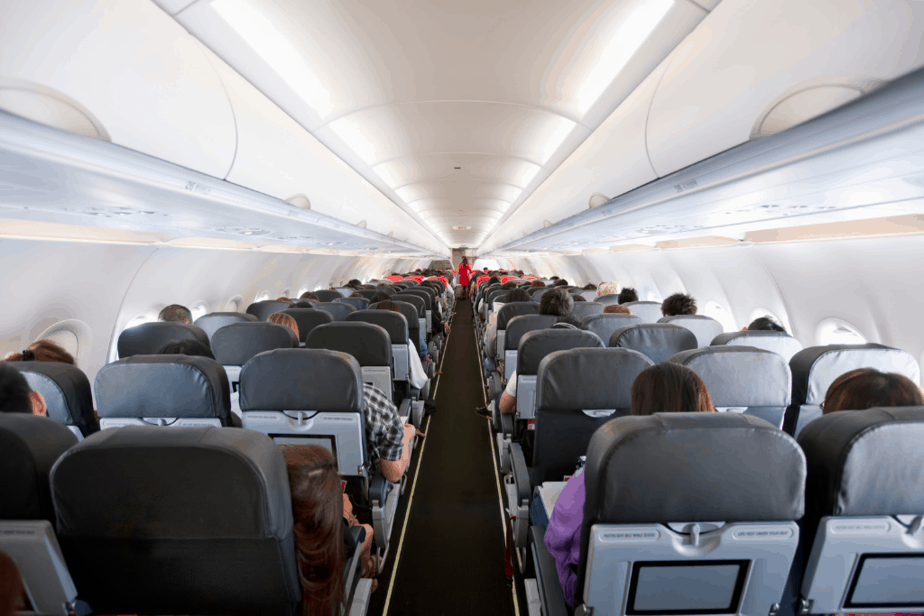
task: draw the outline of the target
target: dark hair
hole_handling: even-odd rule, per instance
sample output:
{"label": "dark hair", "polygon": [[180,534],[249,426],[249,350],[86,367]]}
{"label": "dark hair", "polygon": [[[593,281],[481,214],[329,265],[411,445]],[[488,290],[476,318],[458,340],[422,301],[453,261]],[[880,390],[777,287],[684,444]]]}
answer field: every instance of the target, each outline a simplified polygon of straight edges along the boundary
{"label": "dark hair", "polygon": [[557,276],[552,276],[548,279],[552,281],[556,281],[560,278]]}
{"label": "dark hair", "polygon": [[539,315],[546,315],[561,316],[572,313],[573,308],[573,298],[565,291],[553,288],[543,294],[540,300]]}
{"label": "dark hair", "polygon": [[181,355],[207,357],[214,360],[215,358],[210,348],[198,340],[190,339],[184,339],[169,342],[165,344],[158,350],[157,354]]}
{"label": "dark hair", "polygon": [[391,296],[383,291],[379,291],[374,295],[372,299],[372,303],[376,303],[390,300]]}
{"label": "dark hair", "polygon": [[500,279],[495,275],[492,275],[487,282],[486,286],[490,286],[491,284],[500,283]]}
{"label": "dark hair", "polygon": [[589,283],[583,287],[585,291],[586,290],[597,290],[597,286],[591,283]]}
{"label": "dark hair", "polygon": [[769,317],[759,317],[753,321],[748,325],[747,330],[756,331],[774,331],[786,333],[786,330],[778,323],[773,319]]}
{"label": "dark hair", "polygon": [[66,363],[72,365],[77,365],[73,356],[61,347],[53,342],[44,339],[35,342],[22,352],[18,353],[12,353],[5,358],[6,361],[33,361]]}
{"label": "dark hair", "polygon": [[524,289],[520,288],[515,288],[507,293],[505,297],[505,302],[531,301],[529,295]]}
{"label": "dark hair", "polygon": [[537,280],[532,280],[530,283],[529,288],[543,288],[546,286],[544,282],[540,280],[536,279]]}
{"label": "dark hair", "polygon": [[285,296],[277,297],[275,301],[280,301],[292,304],[295,301],[291,298],[289,298]]}
{"label": "dark hair", "polygon": [[0,362],[0,412],[32,414],[32,401],[30,395],[32,391],[24,377],[19,370],[8,364]]}
{"label": "dark hair", "polygon": [[511,280],[506,282],[502,284],[501,288],[504,289],[510,290],[511,289],[517,288],[517,286],[515,282]]}
{"label": "dark hair", "polygon": [[556,287],[563,286],[569,286],[569,284],[567,280],[563,279],[559,279],[555,281],[555,282],[552,286]]}
{"label": "dark hair", "polygon": [[682,365],[668,361],[651,366],[642,371],[634,381],[631,390],[631,415],[650,415],[655,413],[686,412],[704,412],[715,411],[711,398],[705,385],[699,376],[692,370]]}
{"label": "dark hair", "polygon": [[350,298],[363,298],[363,295],[357,292],[354,292],[349,295]]}
{"label": "dark hair", "polygon": [[639,297],[635,289],[630,287],[624,287],[620,292],[617,299],[619,304],[622,304],[630,302],[638,301]]}
{"label": "dark hair", "polygon": [[666,316],[695,315],[697,311],[696,301],[692,296],[680,293],[676,293],[671,295],[662,302],[662,314]]}
{"label": "dark hair", "polygon": [[897,373],[884,373],[871,368],[863,368],[850,371],[837,378],[828,389],[822,406],[824,414],[845,410],[863,410],[875,407],[913,406],[924,406],[924,396],[918,386],[905,376]]}
{"label": "dark hair", "polygon": [[320,301],[318,296],[314,292],[306,291],[299,296],[299,300],[311,300]]}
{"label": "dark hair", "polygon": [[467,257],[465,256],[463,256],[461,260],[461,263],[466,264],[468,263]]}
{"label": "dark hair", "polygon": [[173,304],[174,305],[169,305],[162,309],[158,315],[158,321],[167,322],[192,323],[192,315],[189,309],[181,305]]}
{"label": "dark hair", "polygon": [[373,309],[383,310],[387,310],[395,312],[401,313],[400,307],[398,305],[395,301],[388,299],[379,302],[375,305]]}
{"label": "dark hair", "polygon": [[574,302],[586,302],[587,300],[582,295],[578,294],[570,294]]}
{"label": "dark hair", "polygon": [[350,279],[345,286],[350,287],[359,286],[362,284],[360,280],[356,279]]}

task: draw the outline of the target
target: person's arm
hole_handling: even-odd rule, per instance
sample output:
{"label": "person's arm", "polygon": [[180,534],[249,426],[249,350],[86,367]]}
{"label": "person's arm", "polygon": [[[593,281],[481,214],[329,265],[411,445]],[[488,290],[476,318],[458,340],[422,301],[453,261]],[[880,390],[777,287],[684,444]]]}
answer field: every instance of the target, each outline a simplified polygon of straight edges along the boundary
{"label": "person's arm", "polygon": [[403,431],[400,441],[401,445],[401,453],[398,460],[393,461],[382,458],[380,464],[381,470],[384,478],[393,483],[397,483],[405,471],[409,463],[410,451],[411,449],[410,444],[417,431],[411,424],[405,424],[402,429]]}
{"label": "person's arm", "polygon": [[501,396],[499,404],[499,412],[502,414],[512,414],[516,412],[517,374],[515,370],[511,375],[511,376],[504,391]]}

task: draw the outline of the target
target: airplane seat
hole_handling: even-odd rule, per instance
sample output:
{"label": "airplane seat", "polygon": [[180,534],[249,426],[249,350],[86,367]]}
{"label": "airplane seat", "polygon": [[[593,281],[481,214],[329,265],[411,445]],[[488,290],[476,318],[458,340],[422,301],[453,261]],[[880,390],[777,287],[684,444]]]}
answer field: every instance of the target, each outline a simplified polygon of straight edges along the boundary
{"label": "airplane seat", "polygon": [[323,349],[345,353],[352,356],[360,365],[363,382],[381,390],[389,399],[393,399],[392,370],[393,358],[390,334],[380,325],[363,322],[335,322],[314,328],[306,340],[305,349]]}
{"label": "airplane seat", "polygon": [[319,302],[316,300],[309,300],[299,300],[290,305],[288,309],[297,308],[314,308]]}
{"label": "airplane seat", "polygon": [[671,357],[669,361],[683,365],[694,371],[703,381],[717,411],[741,413],[756,416],[781,429],[785,412],[790,403],[792,378],[789,367],[782,357],[773,352],[753,347],[737,346],[715,346],[681,352]]}
{"label": "airplane seat", "polygon": [[78,590],[98,614],[273,614],[294,616],[300,612],[301,591],[296,564],[292,511],[286,466],[281,452],[266,436],[250,431],[204,426],[161,431],[133,426],[103,431],[67,451],[52,468],[51,481],[60,544]]}
{"label": "airplane seat", "polygon": [[[238,388],[242,366],[254,356],[265,351],[280,348],[292,348],[298,346],[298,339],[290,328],[278,324],[266,322],[246,322],[228,325],[217,331],[212,340],[212,351],[217,361],[223,366],[228,379],[231,392],[232,411],[237,415],[240,411],[238,403]],[[327,313],[321,313],[328,318]]]}
{"label": "airplane seat", "polygon": [[641,318],[644,323],[657,323],[663,316],[661,309],[661,302],[647,301],[636,301],[622,304],[631,311],[631,313]]}
{"label": "airplane seat", "polygon": [[428,346],[426,305],[423,298],[417,295],[406,292],[401,292],[392,296],[392,301],[401,302],[412,305],[417,312],[417,325],[418,337],[419,341],[424,347]]}
{"label": "airplane seat", "polygon": [[603,304],[605,306],[610,305],[619,304],[618,298],[618,294],[608,294],[604,295],[595,297],[594,302]]}
{"label": "airplane seat", "polygon": [[786,412],[783,430],[797,437],[806,424],[822,415],[821,405],[831,384],[844,373],[861,368],[872,368],[885,372],[894,372],[904,375],[916,383],[920,383],[920,370],[917,362],[912,355],[902,350],[875,343],[857,345],[834,345],[809,347],[795,354],[790,361],[793,381],[792,401]]}
{"label": "airplane seat", "polygon": [[65,426],[55,420],[30,414],[0,413],[0,475],[3,479],[0,495],[0,551],[7,553],[14,561],[22,576],[26,596],[35,614],[67,614],[66,610],[75,608],[78,594],[64,560],[54,531],[55,515],[50,485],[50,475],[54,464],[64,453],[78,443],[77,437]]}
{"label": "airplane seat", "polygon": [[[355,290],[350,287],[337,287],[333,290],[335,290],[341,294],[341,298],[346,298],[350,296]],[[337,300],[336,297],[332,302]]]}
{"label": "airplane seat", "polygon": [[690,330],[679,325],[662,323],[643,323],[620,328],[614,331],[610,337],[608,346],[627,348],[638,351],[650,358],[655,363],[666,361],[679,352],[698,348],[696,337]]}
{"label": "airplane seat", "polygon": [[512,319],[518,316],[529,315],[538,315],[539,304],[535,302],[522,301],[518,302],[505,303],[498,311],[496,325],[496,355],[493,359],[498,362],[504,359],[505,338],[507,326]]}
{"label": "airplane seat", "polygon": [[584,302],[575,302],[572,311],[573,316],[580,320],[582,320],[590,316],[603,314],[603,312],[605,305],[596,302],[586,301]]}
{"label": "airplane seat", "polygon": [[586,301],[592,303],[596,301],[597,294],[597,290],[581,290],[578,294],[582,296]]}
{"label": "airplane seat", "polygon": [[622,313],[602,313],[588,316],[583,319],[581,327],[585,330],[596,334],[604,341],[608,342],[614,331],[621,328],[637,324],[641,324],[642,320],[638,316]]}
{"label": "airplane seat", "polygon": [[400,281],[403,284],[414,287],[418,286],[420,284],[414,279],[410,278],[406,278]]}
{"label": "airplane seat", "polygon": [[[420,332],[420,322],[418,308],[411,304],[400,299],[393,299],[394,303],[398,306],[407,323],[409,340],[413,348],[419,350],[421,341]],[[378,304],[369,304],[369,309],[375,309]]]}
{"label": "airplane seat", "polygon": [[204,330],[211,341],[216,331],[222,327],[235,323],[248,322],[256,322],[260,320],[255,316],[251,314],[235,312],[214,312],[202,316],[195,320],[194,324]]}
{"label": "airplane seat", "polygon": [[379,292],[378,288],[376,289],[361,289],[357,291],[362,297],[371,301]]}
{"label": "airplane seat", "polygon": [[197,326],[173,322],[148,322],[126,329],[120,334],[117,343],[118,358],[123,359],[135,355],[143,355],[156,354],[167,343],[181,340],[192,339],[202,343],[206,346],[210,346],[209,338],[205,331]]}
{"label": "airplane seat", "polygon": [[390,296],[395,295],[398,291],[394,287],[390,285],[385,285],[387,286],[376,287],[375,292],[383,292]]}
{"label": "airplane seat", "polygon": [[399,294],[405,296],[413,296],[421,299],[424,306],[423,316],[424,320],[422,324],[425,328],[428,339],[433,335],[432,326],[433,296],[429,293],[433,291],[423,287],[415,287],[404,291]]}
{"label": "airplane seat", "polygon": [[551,315],[528,314],[515,316],[508,321],[506,325],[502,347],[498,338],[498,353],[503,349],[504,369],[503,382],[507,381],[517,366],[517,355],[520,341],[525,334],[531,331],[542,330],[550,327],[556,323],[558,317]]}
{"label": "airplane seat", "polygon": [[327,290],[323,290],[313,291],[318,298],[320,302],[328,303],[333,302],[337,299],[341,299],[345,297],[340,291],[336,290],[329,289]]}
{"label": "airplane seat", "polygon": [[181,355],[138,355],[103,366],[96,375],[95,391],[101,430],[131,426],[164,426],[173,428],[207,426],[223,427],[232,426],[229,380],[224,369],[217,361],[205,357]]}
{"label": "airplane seat", "polygon": [[322,310],[315,308],[320,304],[316,304],[309,308],[290,308],[282,312],[292,317],[295,320],[298,327],[298,337],[300,343],[304,343],[309,333],[316,327],[333,322],[336,320],[333,314],[328,311]]}
{"label": "airplane seat", "polygon": [[281,312],[293,306],[293,303],[277,300],[263,300],[251,304],[246,308],[246,313],[256,316],[259,321],[267,321],[271,315],[277,312]]}
{"label": "airplane seat", "polygon": [[[603,425],[589,441],[584,472],[586,491],[574,601],[577,613],[611,616],[630,614],[773,614],[782,596],[797,547],[799,531],[795,521],[803,516],[806,472],[806,459],[794,439],[757,417],[726,413],[671,413],[617,418]],[[534,528],[531,533],[540,584],[553,561],[544,546],[542,529]],[[539,595],[548,600],[553,594],[542,588]]]}
{"label": "airplane seat", "polygon": [[84,372],[75,366],[66,363],[30,361],[8,363],[21,372],[32,390],[40,393],[44,397],[47,408],[47,417],[65,425],[80,440],[99,430],[99,424],[94,415],[92,394],[90,382]]}
{"label": "airplane seat", "polygon": [[365,298],[347,297],[334,300],[334,303],[339,303],[349,305],[353,307],[356,311],[367,309],[371,301]]}
{"label": "airplane seat", "polygon": [[696,337],[698,348],[709,347],[715,337],[723,333],[724,329],[720,322],[705,315],[680,315],[676,316],[661,317],[657,323],[668,323],[682,326],[693,332]]}
{"label": "airplane seat", "polygon": [[764,349],[779,354],[788,363],[795,354],[803,349],[802,344],[796,339],[785,332],[754,330],[747,330],[720,334],[713,339],[711,346],[725,345],[730,346],[749,346]]}
{"label": "airplane seat", "polygon": [[541,297],[550,287],[538,287],[536,288],[530,289],[527,291],[533,300],[540,301]]}
{"label": "airplane seat", "polygon": [[924,544],[924,475],[921,471],[924,454],[924,407],[893,407],[831,413],[813,421],[800,432],[798,440],[807,460],[806,513],[803,523],[803,544],[807,561],[801,584],[801,609],[812,613],[875,612],[924,612],[924,556],[921,549]]}
{"label": "airplane seat", "polygon": [[322,302],[315,305],[314,309],[328,312],[332,317],[334,321],[344,321],[349,314],[356,310],[354,307],[344,303],[332,302]]}

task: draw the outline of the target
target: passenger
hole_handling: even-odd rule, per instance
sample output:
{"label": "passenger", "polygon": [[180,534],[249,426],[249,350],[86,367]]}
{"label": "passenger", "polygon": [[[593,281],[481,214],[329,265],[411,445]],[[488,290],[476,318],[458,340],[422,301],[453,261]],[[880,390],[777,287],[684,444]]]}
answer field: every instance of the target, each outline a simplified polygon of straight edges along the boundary
{"label": "passenger", "polygon": [[918,386],[905,376],[897,373],[884,373],[872,368],[863,368],[850,371],[837,378],[828,389],[822,407],[823,414],[847,410],[863,410],[875,407],[924,406],[924,396]]}
{"label": "passenger", "polygon": [[7,361],[28,361],[55,362],[66,363],[72,365],[76,365],[76,360],[72,355],[58,345],[51,341],[43,339],[35,342],[26,349],[19,353],[9,353],[4,359]]}
{"label": "passenger", "polygon": [[569,286],[569,284],[567,280],[563,279],[558,279],[560,280],[556,280],[552,286],[556,287],[563,286]]}
{"label": "passenger", "polygon": [[292,330],[297,338],[299,338],[299,332],[297,323],[292,316],[281,312],[277,312],[269,316],[268,322],[285,326]]}
{"label": "passenger", "polygon": [[624,303],[639,301],[639,297],[635,289],[630,287],[626,287],[620,291],[617,299],[619,304],[626,304]]}
{"label": "passenger", "polygon": [[363,296],[361,294],[357,292],[352,292],[349,297],[352,298],[363,298]]}
{"label": "passenger", "polygon": [[613,281],[609,281],[607,282],[602,282],[598,285],[597,290],[597,295],[599,296],[615,294],[619,293],[619,284]]}
{"label": "passenger", "polygon": [[386,301],[390,301],[392,297],[383,291],[379,291],[374,295],[372,299],[372,303],[376,303]]}
{"label": "passenger", "polygon": [[299,297],[300,300],[308,300],[318,302],[320,301],[318,296],[312,292],[303,292]]}
{"label": "passenger", "polygon": [[[415,388],[421,390],[421,398],[426,399],[429,395],[429,389],[430,381],[426,374],[419,355],[409,340],[407,345],[408,351],[410,370],[410,383]],[[375,306],[375,309],[392,311],[401,314],[400,307],[393,301],[387,300],[381,302]]]}
{"label": "passenger", "polygon": [[665,316],[695,315],[697,311],[696,301],[692,296],[680,293],[674,293],[662,302],[661,312]]}
{"label": "passenger", "polygon": [[41,393],[32,391],[21,372],[8,364],[0,363],[0,412],[31,414],[42,416],[47,416],[47,406]]}
{"label": "passenger", "polygon": [[597,286],[591,283],[587,283],[583,288],[585,290],[597,290]]}
{"label": "passenger", "polygon": [[175,322],[193,325],[192,315],[189,309],[181,305],[173,304],[162,309],[158,315],[158,321],[163,322]]}
{"label": "passenger", "polygon": [[[638,375],[631,388],[631,415],[650,415],[656,413],[695,412],[715,412],[714,406],[705,385],[698,375],[687,367],[672,362],[664,362],[647,368]],[[581,529],[586,491],[583,469],[579,469],[567,482],[556,502],[546,530],[545,543],[555,560],[559,580],[567,603],[573,606],[581,541]]]}
{"label": "passenger", "polygon": [[285,296],[277,297],[275,301],[281,301],[286,303],[293,304],[294,300]]}
{"label": "passenger", "polygon": [[365,413],[365,429],[368,448],[373,464],[379,463],[382,474],[387,480],[394,483],[399,481],[409,463],[410,443],[416,434],[425,437],[410,424],[402,424],[397,408],[383,391],[368,384],[363,384]]}
{"label": "passenger", "polygon": [[786,333],[786,330],[778,323],[773,319],[769,317],[759,317],[751,322],[746,329],[753,331],[773,331]]}
{"label": "passenger", "polygon": [[603,314],[632,314],[631,310],[627,307],[620,304],[612,304],[604,307]]}
{"label": "passenger", "polygon": [[588,300],[579,294],[572,294],[573,300],[577,302],[585,302]]}
{"label": "passenger", "polygon": [[537,279],[531,281],[529,287],[530,289],[535,288],[545,288],[546,284],[542,281]]}
{"label": "passenger", "polygon": [[14,616],[18,611],[18,604],[24,593],[24,590],[21,577],[15,562],[5,553],[0,550],[0,616]]}
{"label": "passenger", "polygon": [[158,350],[157,354],[181,355],[206,357],[214,360],[215,358],[209,347],[200,341],[191,339],[183,339],[185,340],[172,341],[165,344]]}
{"label": "passenger", "polygon": [[348,281],[348,282],[345,286],[345,287],[354,288],[359,288],[362,284],[360,280],[356,279],[352,279]]}

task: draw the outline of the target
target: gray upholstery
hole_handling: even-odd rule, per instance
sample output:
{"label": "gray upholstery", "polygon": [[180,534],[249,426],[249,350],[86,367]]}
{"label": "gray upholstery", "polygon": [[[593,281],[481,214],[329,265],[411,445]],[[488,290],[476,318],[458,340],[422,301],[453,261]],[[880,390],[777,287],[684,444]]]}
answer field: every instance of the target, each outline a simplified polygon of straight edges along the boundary
{"label": "gray upholstery", "polygon": [[505,350],[517,350],[522,337],[529,332],[548,328],[555,324],[558,318],[557,316],[547,315],[524,315],[520,316],[516,316],[507,323],[505,339]]}
{"label": "gray upholstery", "polygon": [[51,419],[23,413],[0,413],[0,477],[4,477],[0,485],[0,520],[48,520],[54,523],[54,513],[49,485],[49,477],[53,465],[63,453],[78,442],[77,437],[61,423]]}
{"label": "gray upholstery", "polygon": [[145,355],[131,357],[103,366],[97,374],[95,381],[96,401],[100,418],[218,418],[223,425],[230,425],[230,394],[229,383],[224,369],[217,361],[204,357],[180,355]]}
{"label": "gray upholstery", "polygon": [[788,363],[795,354],[803,349],[802,344],[796,339],[784,332],[756,330],[747,330],[736,332],[728,332],[720,334],[712,340],[711,345],[742,346],[749,346],[767,350],[779,354]]}
{"label": "gray upholstery", "polygon": [[362,310],[368,308],[371,300],[365,298],[359,297],[347,297],[334,300],[334,303],[341,303],[346,304],[352,306],[356,310]]}
{"label": "gray upholstery", "polygon": [[168,342],[190,339],[196,340],[209,347],[209,337],[202,329],[193,325],[173,322],[151,322],[138,325],[124,330],[119,336],[117,343],[118,354],[121,359],[134,355],[155,354]]}
{"label": "gray upholstery", "polygon": [[67,451],[52,468],[51,481],[60,544],[80,595],[99,613],[178,614],[297,614],[301,596],[295,560],[292,511],[286,467],[282,454],[270,438],[252,431],[211,427],[168,430],[130,427],[98,433]]}
{"label": "gray upholstery", "polygon": [[605,305],[600,303],[584,301],[586,302],[575,302],[572,309],[572,313],[579,321],[591,316],[602,314],[605,307]]}
{"label": "gray upholstery", "polygon": [[[357,291],[363,298],[372,301],[375,296],[380,292],[378,289],[361,289]],[[394,293],[388,293],[388,295],[393,295]],[[393,291],[394,292],[394,289],[390,289]]]}
{"label": "gray upholstery", "polygon": [[636,301],[623,304],[626,308],[630,309],[632,313],[640,318],[647,323],[657,323],[659,319],[663,317],[661,310],[661,303],[650,301]]}
{"label": "gray upholstery", "polygon": [[644,323],[616,329],[609,339],[609,346],[626,348],[638,351],[650,358],[655,363],[666,361],[679,352],[697,348],[697,343],[695,335],[687,329],[678,325],[654,323]]}
{"label": "gray upholstery", "polygon": [[641,319],[634,315],[618,313],[609,313],[605,314],[594,314],[583,319],[581,328],[596,334],[604,341],[608,342],[614,331],[621,328],[642,323]]}
{"label": "gray upholstery", "polygon": [[87,377],[78,367],[65,363],[30,361],[28,362],[9,362],[9,365],[15,367],[23,374],[31,389],[42,394],[46,403],[48,417],[64,425],[76,427],[84,437],[99,430],[99,425],[94,416],[91,387]]}
{"label": "gray upholstery", "polygon": [[[407,323],[409,340],[416,349],[418,342],[420,325],[418,308],[413,305],[399,299],[393,301],[399,308]],[[378,304],[371,304],[368,308],[374,310]]]}
{"label": "gray upholstery", "polygon": [[354,307],[343,303],[331,302],[321,302],[314,306],[314,309],[324,311],[329,313],[335,321],[344,321],[348,315],[356,310]]}
{"label": "gray upholstery", "polygon": [[704,315],[681,315],[679,316],[670,316],[664,317],[658,320],[659,323],[668,323],[682,326],[693,332],[697,339],[697,343],[700,348],[709,346],[715,337],[723,332],[723,326],[716,320]]}
{"label": "gray upholstery", "polygon": [[784,428],[788,433],[797,435],[804,425],[821,415],[820,406],[830,385],[841,375],[852,370],[862,368],[874,368],[883,372],[894,372],[904,375],[916,383],[920,383],[920,371],[916,360],[908,352],[874,343],[859,345],[834,345],[809,347],[799,352],[790,360],[793,382],[792,405],[787,409]]}
{"label": "gray upholstery", "polygon": [[390,285],[383,286],[376,286],[376,292],[383,292],[390,296],[394,295],[398,292],[398,288],[394,287]]}
{"label": "gray upholstery", "polygon": [[497,330],[505,330],[510,320],[518,316],[527,315],[533,315],[538,314],[539,304],[535,302],[518,301],[518,302],[507,303],[497,312]]}
{"label": "gray upholstery", "polygon": [[600,303],[604,305],[604,306],[608,305],[619,304],[618,298],[618,294],[607,294],[600,296],[596,296],[594,300],[596,303]]}
{"label": "gray upholstery", "polygon": [[293,303],[277,300],[264,300],[250,304],[246,310],[246,313],[256,316],[259,321],[267,321],[270,316],[275,313],[280,312],[292,307]]}
{"label": "gray upholstery", "polygon": [[269,350],[280,348],[290,348],[298,346],[298,340],[293,331],[286,326],[265,322],[247,322],[233,324],[223,327],[214,334],[212,341],[212,351],[217,361],[223,365],[243,365],[256,354]]}
{"label": "gray upholstery", "polygon": [[315,327],[332,322],[335,320],[331,313],[323,310],[318,310],[313,307],[311,308],[290,308],[284,311],[284,313],[294,318],[298,327],[298,335],[299,341],[304,342],[308,335]]}
{"label": "gray upholstery", "polygon": [[354,357],[361,367],[370,366],[392,366],[392,352],[391,339],[387,331],[383,327],[371,323],[357,322],[337,322],[317,327],[311,332],[306,340],[305,349],[324,349],[346,353]]}
{"label": "gray upholstery", "polygon": [[346,323],[367,323],[377,325],[385,329],[388,333],[392,344],[408,344],[408,321],[402,314],[386,310],[376,310],[359,310],[347,316]]}
{"label": "gray upholstery", "polygon": [[583,330],[567,328],[551,328],[527,332],[521,338],[518,345],[517,368],[518,377],[538,374],[539,367],[542,360],[552,352],[578,348],[604,348],[604,344],[600,338],[594,334]]}
{"label": "gray upholstery", "polygon": [[314,292],[317,296],[320,302],[332,302],[336,300],[344,297],[340,291],[334,290],[319,290]]}
{"label": "gray upholstery", "polygon": [[392,298],[395,301],[400,301],[411,304],[417,309],[419,318],[423,318],[426,313],[426,304],[425,300],[417,295],[406,292],[396,293]]}
{"label": "gray upholstery", "polygon": [[214,312],[202,316],[195,320],[194,324],[198,327],[205,331],[210,341],[213,337],[216,331],[222,327],[235,323],[246,322],[253,322],[258,321],[257,317],[251,314],[235,312]]}

